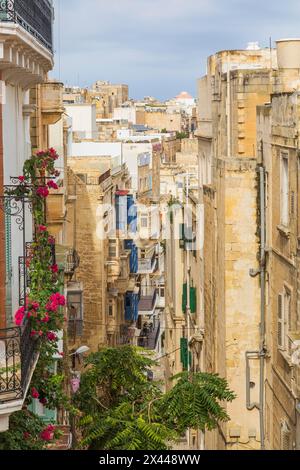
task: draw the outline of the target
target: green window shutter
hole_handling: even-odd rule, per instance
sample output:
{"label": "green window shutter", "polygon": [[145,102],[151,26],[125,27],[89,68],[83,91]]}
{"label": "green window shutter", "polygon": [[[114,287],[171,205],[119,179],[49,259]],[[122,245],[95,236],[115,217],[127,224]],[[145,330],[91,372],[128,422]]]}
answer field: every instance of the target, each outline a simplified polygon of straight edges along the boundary
{"label": "green window shutter", "polygon": [[188,348],[188,342],[187,338],[181,338],[180,341],[180,351],[181,363],[182,363],[184,368],[186,368],[187,364]]}
{"label": "green window shutter", "polygon": [[40,404],[38,399],[34,399],[30,405],[28,407],[29,410],[33,413],[39,417],[46,423],[52,423],[57,421],[57,410],[52,410],[47,408]]}
{"label": "green window shutter", "polygon": [[191,313],[196,313],[197,309],[197,303],[196,288],[192,287],[190,289],[190,301]]}
{"label": "green window shutter", "polygon": [[5,252],[6,274],[6,297],[5,308],[6,314],[7,324],[10,325],[12,318],[12,259],[12,246],[11,223],[11,217],[9,214],[5,214]]}
{"label": "green window shutter", "polygon": [[5,240],[6,260],[6,271],[7,275],[11,274],[12,265],[11,254],[12,249],[11,248],[11,216],[7,214],[5,216]]}
{"label": "green window shutter", "polygon": [[[190,287],[190,307],[191,313],[196,313],[197,309],[197,291],[195,287]],[[186,282],[183,286],[182,303],[182,307],[183,313],[186,313],[187,301],[187,286]]]}
{"label": "green window shutter", "polygon": [[180,350],[181,362],[183,366],[183,369],[187,370],[189,365],[193,364],[192,363],[192,354],[188,349],[188,342],[187,338],[181,338],[180,343]]}
{"label": "green window shutter", "polygon": [[185,284],[187,283],[183,284],[182,303],[182,309],[183,313],[186,313],[187,299],[187,284]]}

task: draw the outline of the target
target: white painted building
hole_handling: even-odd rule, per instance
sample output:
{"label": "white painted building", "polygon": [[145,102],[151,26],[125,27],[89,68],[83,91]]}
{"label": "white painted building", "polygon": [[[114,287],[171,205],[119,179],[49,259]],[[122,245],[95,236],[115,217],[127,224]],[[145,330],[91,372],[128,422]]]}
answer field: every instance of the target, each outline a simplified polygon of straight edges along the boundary
{"label": "white painted building", "polygon": [[132,124],[136,124],[137,116],[136,109],[133,105],[132,107],[119,107],[114,109],[113,115],[113,119],[119,121],[127,121]]}
{"label": "white painted building", "polygon": [[149,154],[152,162],[153,144],[151,140],[146,142],[100,142],[95,141],[91,142],[86,142],[72,143],[71,152],[71,157],[104,157],[111,156],[112,160],[112,166],[114,167],[122,164],[126,164],[131,175],[132,179],[132,189],[136,191],[138,187],[138,160],[140,155],[147,153]]}
{"label": "white painted building", "polygon": [[72,120],[73,136],[77,139],[96,139],[98,135],[97,127],[96,122],[96,105],[87,103],[81,103],[77,104],[69,104],[65,106],[66,110],[66,113]]}

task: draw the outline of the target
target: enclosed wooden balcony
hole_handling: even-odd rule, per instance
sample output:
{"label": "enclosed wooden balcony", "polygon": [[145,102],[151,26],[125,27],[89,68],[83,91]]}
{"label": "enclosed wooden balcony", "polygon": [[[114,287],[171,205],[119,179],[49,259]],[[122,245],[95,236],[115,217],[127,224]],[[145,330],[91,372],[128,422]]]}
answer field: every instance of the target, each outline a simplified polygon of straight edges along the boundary
{"label": "enclosed wooden balcony", "polygon": [[52,82],[47,82],[41,85],[41,107],[43,119],[43,125],[49,125],[54,124],[60,120],[65,109],[63,105],[63,84],[58,82],[50,81]]}

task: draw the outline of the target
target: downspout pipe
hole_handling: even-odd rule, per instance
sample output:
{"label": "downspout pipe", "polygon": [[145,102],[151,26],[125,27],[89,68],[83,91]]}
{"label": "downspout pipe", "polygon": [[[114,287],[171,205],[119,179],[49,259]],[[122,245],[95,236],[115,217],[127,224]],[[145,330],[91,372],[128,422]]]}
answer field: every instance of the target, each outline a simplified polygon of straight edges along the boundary
{"label": "downspout pipe", "polygon": [[[250,269],[250,276],[253,277],[260,275],[260,314],[259,351],[246,351],[246,405],[248,410],[252,410],[256,407],[259,411],[259,418],[261,450],[265,449],[264,416],[264,385],[265,373],[266,341],[265,335],[266,331],[265,324],[265,310],[266,296],[265,292],[266,272],[266,224],[265,201],[265,169],[262,165],[258,167],[259,185],[260,230],[260,254],[259,258],[260,266],[258,270]],[[260,364],[259,367],[259,403],[251,403],[250,394],[250,359],[255,359],[253,358],[259,359]]]}
{"label": "downspout pipe", "polygon": [[261,451],[265,449],[264,417],[264,372],[266,351],[265,332],[265,296],[266,268],[266,225],[265,202],[265,168],[262,166],[259,167],[260,201],[260,282],[261,302],[260,335],[259,357],[260,363],[260,389],[259,393],[260,399],[260,409],[259,407],[260,421]]}

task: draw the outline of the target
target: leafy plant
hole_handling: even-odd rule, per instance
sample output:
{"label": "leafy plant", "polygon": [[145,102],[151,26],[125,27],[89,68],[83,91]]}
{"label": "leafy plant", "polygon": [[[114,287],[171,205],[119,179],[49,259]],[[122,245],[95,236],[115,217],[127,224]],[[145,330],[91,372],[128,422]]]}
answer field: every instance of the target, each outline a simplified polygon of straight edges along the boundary
{"label": "leafy plant", "polygon": [[222,403],[232,401],[236,396],[229,390],[226,380],[216,375],[201,373],[183,373],[173,378],[174,386],[170,391],[164,394],[158,382],[148,380],[148,372],[156,363],[144,354],[143,350],[129,346],[118,348],[108,348],[91,355],[86,362],[86,369],[82,376],[80,388],[74,398],[74,402],[81,412],[79,426],[82,436],[80,447],[95,450],[163,450],[171,447],[187,429],[192,428],[204,431],[214,429],[218,423],[229,419]]}
{"label": "leafy plant", "polygon": [[53,247],[56,241],[50,234],[46,225],[46,201],[51,189],[59,189],[54,180],[60,174],[55,168],[55,162],[58,158],[58,154],[52,147],[47,150],[38,152],[30,157],[24,164],[23,175],[19,176],[15,187],[7,189],[6,194],[17,199],[23,196],[31,203],[34,228],[34,239],[26,263],[27,274],[30,281],[30,287],[27,293],[25,306],[20,307],[16,313],[15,318],[16,324],[20,326],[29,321],[31,332],[31,337],[36,340],[39,351],[39,360],[35,370],[31,384],[31,394],[28,398],[28,403],[33,398],[37,398],[49,408],[55,409],[60,404],[66,407],[68,401],[63,392],[63,376],[56,376],[53,370],[53,357],[58,354],[58,338],[57,333],[63,329],[65,297],[59,293],[62,285],[58,268],[53,258]]}

